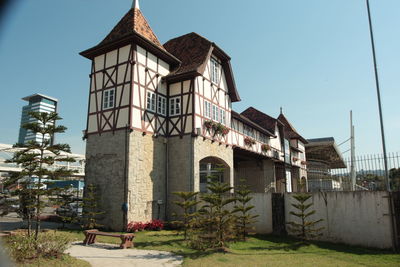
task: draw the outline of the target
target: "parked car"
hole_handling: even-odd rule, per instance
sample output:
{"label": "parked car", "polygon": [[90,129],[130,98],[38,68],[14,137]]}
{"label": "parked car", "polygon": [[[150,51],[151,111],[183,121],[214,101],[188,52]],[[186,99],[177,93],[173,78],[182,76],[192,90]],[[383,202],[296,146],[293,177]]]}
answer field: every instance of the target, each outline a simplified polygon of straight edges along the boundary
{"label": "parked car", "polygon": [[68,205],[64,206],[62,206],[56,209],[56,214],[60,216],[75,218],[76,217],[81,217],[82,215],[82,208],[80,204],[78,203],[69,203]]}

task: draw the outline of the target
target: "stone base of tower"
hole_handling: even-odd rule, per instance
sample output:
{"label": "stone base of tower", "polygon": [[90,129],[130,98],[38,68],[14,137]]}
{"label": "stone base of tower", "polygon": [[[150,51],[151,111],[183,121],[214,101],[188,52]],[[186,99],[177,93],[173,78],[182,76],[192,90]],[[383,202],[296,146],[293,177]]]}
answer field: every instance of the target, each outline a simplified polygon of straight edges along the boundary
{"label": "stone base of tower", "polygon": [[[105,212],[101,217],[99,221],[105,228],[117,231],[121,231],[125,230],[126,224],[132,221],[137,222],[145,222],[154,219],[165,219],[166,171],[166,146],[164,137],[155,138],[150,135],[143,135],[139,132],[128,132],[123,130],[114,132],[104,133],[100,135],[89,135],[87,141],[86,157],[87,161],[86,166],[86,176],[85,180],[87,185],[91,184],[96,185],[99,209]],[[125,216],[123,206],[127,202],[127,211]]]}
{"label": "stone base of tower", "polygon": [[124,185],[126,177],[125,173],[126,145],[126,135],[125,131],[118,131],[114,133],[104,133],[100,135],[89,135],[86,142],[86,170],[85,183],[86,187],[92,183],[96,188],[96,195],[99,209],[105,213],[100,216],[99,223],[106,228],[114,230],[119,230],[123,229],[125,224],[124,215],[122,208],[123,203],[125,203],[124,195]]}
{"label": "stone base of tower", "polygon": [[225,170],[224,173],[224,182],[228,183],[232,186],[234,185],[233,172],[233,149],[217,142],[213,142],[202,137],[193,137],[190,135],[184,135],[186,136],[168,138],[169,163],[168,168],[168,188],[167,219],[174,219],[172,215],[181,213],[181,209],[175,204],[173,202],[179,199],[172,193],[181,191],[200,192],[200,164],[207,161],[214,162],[221,164]]}

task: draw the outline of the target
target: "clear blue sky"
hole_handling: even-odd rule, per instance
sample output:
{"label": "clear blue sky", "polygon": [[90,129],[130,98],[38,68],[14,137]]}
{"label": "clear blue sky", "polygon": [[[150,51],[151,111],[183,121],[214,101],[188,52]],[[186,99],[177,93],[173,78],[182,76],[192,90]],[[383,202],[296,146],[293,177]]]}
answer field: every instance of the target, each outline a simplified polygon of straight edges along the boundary
{"label": "clear blue sky", "polygon": [[[189,32],[195,31],[215,42],[231,56],[236,82],[242,101],[234,105],[234,109],[240,112],[249,106],[253,106],[273,116],[278,116],[280,105],[291,122],[305,138],[313,138],[333,136],[339,143],[349,137],[349,110],[353,108],[356,131],[356,145],[358,154],[381,152],[381,143],[366,9],[364,0],[273,0],[253,0],[249,1],[229,0],[141,0],[141,8],[153,29],[162,42]],[[61,122],[69,128],[66,134],[59,136],[58,141],[69,143],[75,153],[84,153],[85,143],[81,140],[82,132],[86,125],[90,62],[77,53],[98,44],[131,6],[131,0],[71,0],[65,1],[36,0],[32,1],[18,1],[11,7],[0,30],[0,88],[1,92],[0,143],[15,143],[17,139],[21,109],[24,103],[20,98],[38,92],[60,99],[59,113],[65,119]],[[371,0],[371,4],[376,41],[388,151],[400,151],[400,34],[400,0]],[[349,146],[342,146],[343,151]]]}

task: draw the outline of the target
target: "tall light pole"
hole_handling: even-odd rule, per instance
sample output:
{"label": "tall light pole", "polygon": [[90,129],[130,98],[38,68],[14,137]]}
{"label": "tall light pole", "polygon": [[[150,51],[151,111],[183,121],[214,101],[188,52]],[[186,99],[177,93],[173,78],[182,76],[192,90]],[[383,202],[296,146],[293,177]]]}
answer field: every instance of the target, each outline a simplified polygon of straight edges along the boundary
{"label": "tall light pole", "polygon": [[355,141],[353,119],[353,114],[351,110],[350,113],[350,124],[351,142],[351,164],[350,168],[351,178],[351,190],[354,191],[356,190],[356,178],[355,159]]}
{"label": "tall light pole", "polygon": [[387,191],[389,192],[391,191],[389,177],[388,169],[387,156],[384,129],[381,99],[379,82],[379,78],[378,74],[376,56],[374,39],[373,30],[371,16],[369,1],[370,0],[366,0],[367,9],[368,13],[369,26],[371,41],[374,65],[375,79],[377,94],[379,111],[380,123],[381,132],[382,144],[384,161],[385,173],[385,179]]}
{"label": "tall light pole", "polygon": [[378,72],[377,68],[375,47],[374,40],[373,30],[370,9],[369,0],[366,0],[368,15],[370,33],[374,65],[375,78],[377,93],[380,121],[382,142],[383,154],[384,158],[385,176],[386,185],[388,193],[389,214],[390,218],[391,227],[392,233],[392,238],[393,250],[397,250],[399,246],[395,219],[394,216],[394,208],[389,177],[387,157],[385,137],[383,120],[381,99]]}

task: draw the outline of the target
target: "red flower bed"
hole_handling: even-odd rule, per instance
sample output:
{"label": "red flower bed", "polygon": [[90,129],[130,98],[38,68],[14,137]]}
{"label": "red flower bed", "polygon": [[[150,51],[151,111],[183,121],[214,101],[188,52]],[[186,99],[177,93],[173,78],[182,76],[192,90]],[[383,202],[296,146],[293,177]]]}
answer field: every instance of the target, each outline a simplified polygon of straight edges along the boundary
{"label": "red flower bed", "polygon": [[163,229],[164,227],[164,223],[160,220],[152,220],[152,221],[145,224],[145,230],[158,231]]}
{"label": "red flower bed", "polygon": [[153,220],[151,221],[146,223],[138,222],[130,222],[127,226],[127,232],[134,232],[146,230],[154,231],[158,231],[163,229],[164,227],[164,222],[160,220]]}

